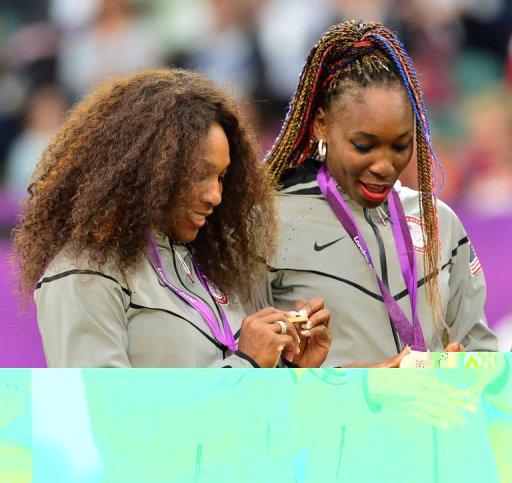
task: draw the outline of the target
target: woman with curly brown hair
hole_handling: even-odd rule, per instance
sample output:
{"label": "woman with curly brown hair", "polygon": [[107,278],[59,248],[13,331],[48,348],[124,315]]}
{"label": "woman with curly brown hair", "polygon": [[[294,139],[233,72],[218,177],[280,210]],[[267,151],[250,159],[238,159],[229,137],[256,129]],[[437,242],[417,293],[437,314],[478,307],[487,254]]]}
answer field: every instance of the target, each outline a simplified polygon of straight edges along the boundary
{"label": "woman with curly brown hair", "polygon": [[[307,327],[302,337],[311,337],[307,349],[299,353],[299,335],[284,313],[266,305],[269,299],[258,280],[273,245],[274,233],[273,185],[265,170],[259,166],[254,141],[248,129],[240,123],[236,107],[223,91],[200,74],[174,69],[158,69],[139,72],[109,81],[72,109],[59,132],[44,152],[36,170],[14,240],[22,272],[21,284],[26,293],[35,289],[38,321],[49,366],[166,367],[250,366],[275,367],[281,355],[298,366],[317,366],[324,361],[331,340],[327,327],[329,314],[318,297],[302,304],[310,316],[311,327]],[[248,317],[241,303],[257,312]]]}

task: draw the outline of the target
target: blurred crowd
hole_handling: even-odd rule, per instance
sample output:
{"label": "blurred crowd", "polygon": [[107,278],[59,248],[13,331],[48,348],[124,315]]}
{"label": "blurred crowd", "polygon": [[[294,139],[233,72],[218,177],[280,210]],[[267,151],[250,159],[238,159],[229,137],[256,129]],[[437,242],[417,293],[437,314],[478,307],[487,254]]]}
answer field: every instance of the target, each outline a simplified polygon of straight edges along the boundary
{"label": "blurred crowd", "polygon": [[[224,84],[242,103],[248,117],[257,128],[263,154],[271,146],[297,82],[304,59],[314,42],[329,25],[347,19],[371,19],[381,21],[398,32],[415,62],[427,100],[434,132],[434,144],[447,176],[440,198],[487,214],[512,212],[512,106],[510,99],[512,88],[512,0],[309,0],[0,0],[0,186],[6,191],[23,195],[37,158],[61,122],[68,108],[107,76],[143,67],[173,65],[196,69]],[[414,185],[414,173],[412,169],[403,176],[406,183]]]}

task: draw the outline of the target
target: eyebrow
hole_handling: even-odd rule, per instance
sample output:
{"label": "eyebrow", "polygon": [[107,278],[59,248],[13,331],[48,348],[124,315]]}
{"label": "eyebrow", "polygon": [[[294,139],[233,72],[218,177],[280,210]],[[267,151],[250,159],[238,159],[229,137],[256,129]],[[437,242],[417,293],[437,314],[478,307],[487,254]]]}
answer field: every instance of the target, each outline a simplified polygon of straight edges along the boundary
{"label": "eyebrow", "polygon": [[[216,168],[216,165],[210,162],[205,160],[204,163],[204,168],[206,172],[211,173],[215,172]],[[222,171],[223,172],[224,172],[228,169],[231,164],[231,162],[230,161]]]}
{"label": "eyebrow", "polygon": [[[354,133],[356,134],[354,135],[359,136],[367,138],[371,140],[378,140],[379,138],[377,135],[370,133],[362,131],[358,131]],[[412,134],[412,130],[409,129],[396,137],[398,138],[402,138]]]}

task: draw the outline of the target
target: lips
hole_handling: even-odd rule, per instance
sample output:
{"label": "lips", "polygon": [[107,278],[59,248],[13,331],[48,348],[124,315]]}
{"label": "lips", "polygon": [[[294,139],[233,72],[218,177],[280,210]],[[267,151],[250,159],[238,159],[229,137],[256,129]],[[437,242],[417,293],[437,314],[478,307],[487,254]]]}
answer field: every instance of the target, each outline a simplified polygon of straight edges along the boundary
{"label": "lips", "polygon": [[360,187],[361,185],[361,190],[363,197],[370,201],[375,202],[381,202],[385,200],[391,189],[391,186],[387,185],[371,184],[367,184],[359,181]]}
{"label": "lips", "polygon": [[202,227],[205,223],[206,221],[206,217],[210,215],[211,213],[212,212],[205,213],[201,213],[193,211],[189,211],[189,218],[193,226],[198,229]]}

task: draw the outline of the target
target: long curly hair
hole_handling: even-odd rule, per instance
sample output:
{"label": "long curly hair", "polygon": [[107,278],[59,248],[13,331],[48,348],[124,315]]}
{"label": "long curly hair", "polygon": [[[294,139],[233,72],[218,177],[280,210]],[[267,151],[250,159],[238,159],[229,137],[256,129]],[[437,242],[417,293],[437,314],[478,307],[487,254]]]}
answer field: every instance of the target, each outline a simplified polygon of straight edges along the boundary
{"label": "long curly hair", "polygon": [[397,36],[387,28],[376,22],[357,22],[353,20],[333,26],[325,32],[310,52],[302,72],[297,90],[291,102],[280,134],[266,158],[266,163],[277,181],[287,168],[300,165],[308,156],[318,155],[318,140],[314,137],[313,122],[318,107],[328,108],[333,100],[338,99],[352,86],[363,87],[396,84],[402,86],[407,95],[415,114],[416,128],[416,153],[417,159],[420,215],[423,223],[422,228],[427,249],[423,259],[425,271],[429,276],[426,286],[435,326],[442,326],[448,330],[443,317],[437,278],[440,256],[440,239],[436,204],[437,176],[442,170],[432,147],[430,127],[426,108],[413,64]]}
{"label": "long curly hair", "polygon": [[43,153],[36,167],[21,217],[14,231],[15,257],[21,268],[20,289],[27,294],[32,291],[50,261],[66,245],[73,257],[85,253],[100,266],[113,260],[122,274],[142,260],[149,228],[171,227],[173,212],[181,207],[204,164],[204,149],[207,135],[214,122],[222,126],[228,139],[231,163],[225,178],[222,200],[192,243],[203,271],[208,278],[232,296],[238,296],[243,300],[249,296],[252,277],[271,254],[275,238],[274,208],[272,198],[274,185],[265,167],[260,164],[254,136],[241,119],[236,105],[223,90],[202,75],[185,70],[164,68],[142,71],[112,79],[95,90],[70,111],[59,131]]}

